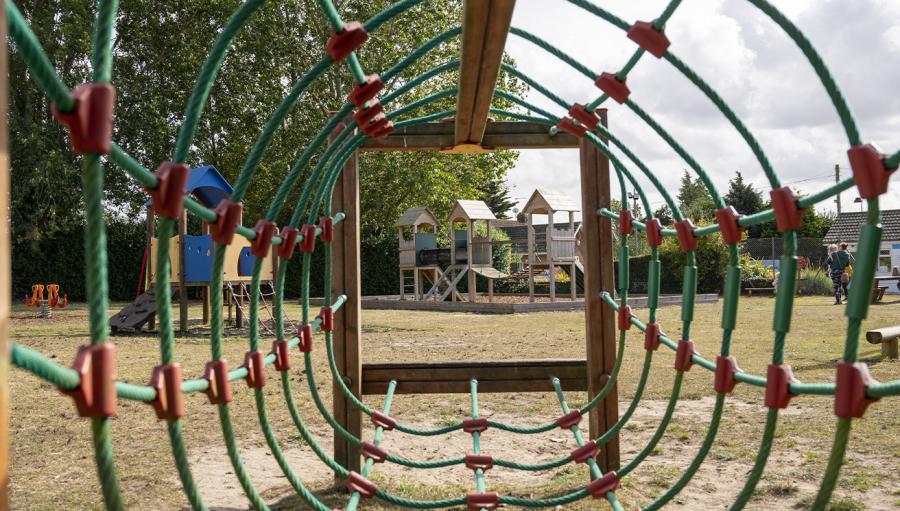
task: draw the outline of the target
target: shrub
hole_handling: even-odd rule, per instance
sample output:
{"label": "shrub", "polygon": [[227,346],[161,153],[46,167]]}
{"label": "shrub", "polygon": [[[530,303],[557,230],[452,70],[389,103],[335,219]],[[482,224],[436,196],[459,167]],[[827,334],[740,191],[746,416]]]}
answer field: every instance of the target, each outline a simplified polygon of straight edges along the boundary
{"label": "shrub", "polygon": [[741,256],[740,264],[741,270],[742,287],[770,287],[774,278],[774,270],[770,267],[765,266],[760,260],[754,258],[747,254]]}
{"label": "shrub", "polygon": [[832,285],[832,281],[828,275],[820,269],[814,269],[808,268],[800,271],[800,275],[797,284],[798,292],[803,295],[813,295],[828,296],[832,294],[833,290]]}

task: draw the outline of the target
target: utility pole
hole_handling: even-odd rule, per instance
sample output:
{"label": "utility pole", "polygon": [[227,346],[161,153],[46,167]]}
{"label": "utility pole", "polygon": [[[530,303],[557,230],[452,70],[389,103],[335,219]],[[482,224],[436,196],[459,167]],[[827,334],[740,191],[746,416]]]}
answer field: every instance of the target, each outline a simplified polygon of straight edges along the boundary
{"label": "utility pole", "polygon": [[[628,192],[627,196],[632,199],[633,203],[632,211],[635,215],[635,218],[637,218],[637,211],[639,195],[635,192]],[[638,236],[633,236],[634,240],[634,256],[638,255],[639,249],[639,245],[640,241]],[[649,215],[651,212],[645,212],[645,215]]]}
{"label": "utility pole", "polygon": [[[839,192],[835,199],[838,216],[841,212],[841,197]],[[840,168],[839,164],[835,164],[835,180],[836,184],[840,182]]]}

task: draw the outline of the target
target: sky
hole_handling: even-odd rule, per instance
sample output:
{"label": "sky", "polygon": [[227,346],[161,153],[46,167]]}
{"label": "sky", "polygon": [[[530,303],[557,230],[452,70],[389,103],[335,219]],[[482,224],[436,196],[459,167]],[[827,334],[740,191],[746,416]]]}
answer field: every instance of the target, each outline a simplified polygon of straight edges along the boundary
{"label": "sky", "polygon": [[[666,26],[671,51],[703,78],[734,110],[757,139],[783,182],[808,195],[834,183],[835,163],[840,166],[843,179],[851,174],[847,157],[848,139],[824,88],[798,47],[773,21],[746,0],[688,0],[681,4]],[[827,64],[852,109],[864,142],[872,143],[888,154],[900,147],[900,1],[889,0],[772,0],[773,4],[806,34]],[[704,168],[724,195],[736,170],[763,192],[771,189],[761,167],[741,137],[710,100],[669,63],[646,54],[628,76],[631,99],[652,115]],[[517,0],[512,25],[537,34],[598,73],[619,71],[637,46],[622,31],[590,13],[563,0]],[[523,150],[508,178],[511,194],[522,206],[536,187],[561,190],[580,201],[578,150]],[[609,99],[603,106],[608,108],[610,130],[635,152],[675,196],[683,170],[690,168],[658,135],[626,107]],[[587,103],[601,94],[592,81],[553,56],[514,34],[509,34],[505,51],[515,59],[518,68],[569,102]],[[663,11],[666,1],[591,0],[630,23],[637,20],[651,21]],[[900,208],[900,172],[896,173],[881,204],[883,209]],[[528,91],[526,100],[561,117],[566,112],[536,91]],[[855,187],[842,194],[843,211],[860,211]],[[645,178],[640,179],[654,209],[665,203]],[[837,205],[830,201],[818,204],[819,211],[834,211]]]}

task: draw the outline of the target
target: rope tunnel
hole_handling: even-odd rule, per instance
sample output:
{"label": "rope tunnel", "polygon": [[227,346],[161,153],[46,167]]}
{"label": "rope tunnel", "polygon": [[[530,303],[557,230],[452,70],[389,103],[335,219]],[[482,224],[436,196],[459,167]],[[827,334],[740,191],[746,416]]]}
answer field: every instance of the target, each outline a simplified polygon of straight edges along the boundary
{"label": "rope tunnel", "polygon": [[[567,0],[585,13],[621,30],[637,49],[617,72],[597,72],[537,35],[513,26],[508,31],[576,70],[600,89],[594,99],[566,100],[517,68],[504,63],[501,68],[550,101],[560,113],[546,111],[511,91],[497,89],[493,95],[531,112],[490,107],[493,117],[544,124],[550,134],[565,132],[594,147],[609,160],[618,180],[622,210],[600,209],[596,215],[617,224],[619,272],[615,288],[598,292],[605,306],[614,311],[618,333],[615,366],[603,387],[578,408],[568,405],[558,379],[551,381],[561,415],[524,426],[479,418],[478,381],[471,381],[471,416],[441,428],[420,429],[389,415],[399,382],[390,382],[381,411],[367,406],[345,383],[335,356],[334,335],[349,297],[332,288],[334,240],[347,216],[335,206],[333,193],[345,165],[367,141],[388,137],[400,130],[460,114],[455,109],[411,116],[461,92],[454,87],[405,104],[403,96],[433,78],[460,70],[460,59],[442,63],[390,90],[392,80],[445,43],[461,36],[463,26],[441,32],[386,70],[367,70],[355,52],[395,18],[426,1],[399,0],[367,21],[347,22],[330,0],[317,2],[332,32],[320,59],[301,76],[271,115],[246,158],[230,197],[211,210],[184,193],[189,152],[218,74],[234,40],[265,1],[245,0],[223,26],[193,87],[170,159],[152,171],[112,141],[115,93],[111,78],[117,0],[98,0],[93,38],[91,82],[72,88],[62,82],[14,2],[7,0],[8,31],[17,51],[52,104],[54,116],[67,128],[73,150],[82,156],[86,224],[87,280],[91,345],[79,349],[72,367],[63,367],[28,347],[11,344],[12,365],[36,375],[73,397],[80,416],[90,418],[97,470],[107,510],[125,509],[110,436],[117,399],[149,403],[167,426],[172,455],[185,494],[193,510],[208,509],[190,468],[181,424],[188,416],[183,395],[203,392],[217,409],[223,438],[233,469],[252,507],[269,509],[245,468],[234,432],[230,402],[240,379],[253,391],[258,422],[274,459],[297,494],[314,510],[329,510],[300,480],[301,469],[288,463],[266,412],[270,402],[263,390],[269,378],[280,378],[284,402],[300,435],[323,463],[345,480],[350,493],[345,509],[354,511],[362,499],[376,498],[401,507],[430,509],[460,506],[488,511],[502,504],[533,508],[558,506],[588,498],[605,499],[616,510],[624,509],[615,494],[619,484],[655,450],[679,405],[684,374],[694,366],[714,374],[715,403],[702,445],[676,482],[643,509],[659,509],[674,499],[697,473],[716,439],[728,395],[738,383],[765,389],[766,421],[754,465],[730,509],[744,509],[763,475],[774,441],[779,415],[793,397],[808,395],[833,396],[836,419],[832,449],[812,509],[826,509],[838,480],[853,423],[875,401],[900,395],[900,380],[877,383],[859,360],[860,325],[867,316],[881,240],[879,201],[900,161],[900,151],[885,155],[863,139],[850,108],[825,63],[802,32],[766,0],[747,0],[792,40],[820,80],[845,131],[852,176],[815,194],[800,196],[783,184],[759,141],[726,102],[694,69],[670,50],[665,27],[682,2],[671,0],[655,20],[630,23],[588,0]],[[211,283],[210,360],[201,379],[184,379],[175,352],[168,243],[158,245],[156,279],[160,360],[147,387],[115,380],[115,348],[107,334],[107,254],[103,203],[105,166],[126,173],[152,197],[161,239],[171,239],[183,210],[209,223],[215,246]],[[797,235],[805,209],[854,187],[868,203],[868,215],[861,231],[853,277],[870,285],[855,285],[850,290],[844,355],[837,366],[835,383],[799,383],[784,358],[796,291]],[[719,110],[751,150],[771,188],[771,209],[744,216],[726,203],[707,170],[629,93],[628,74],[646,56],[673,67]],[[774,220],[783,239],[782,278],[776,293],[771,362],[764,376],[741,371],[730,349],[740,300],[741,269],[738,246],[743,229]],[[240,224],[242,202],[278,130],[305,92],[334,67],[345,68],[354,84],[342,108],[322,119],[321,129],[309,140],[275,192],[267,214],[250,227]],[[696,173],[715,203],[716,224],[694,227],[650,166],[603,123],[598,110],[611,99],[644,123]],[[640,404],[654,360],[661,345],[672,352],[675,376],[666,409],[649,443],[619,470],[603,472],[594,457],[627,424]],[[691,337],[697,282],[696,250],[701,238],[718,233],[728,248],[729,260],[724,281],[720,350],[713,360],[697,354]],[[248,239],[255,258],[250,289],[248,352],[242,365],[232,367],[223,358],[222,290],[226,248],[237,235]],[[414,500],[380,489],[370,478],[379,462],[432,471],[461,464],[474,471],[474,492],[439,500]],[[588,466],[591,483],[550,498],[522,498],[492,492],[487,472],[494,467],[538,472],[581,462]],[[624,358],[627,330],[644,331],[644,361],[633,398],[617,421],[598,437],[585,439],[578,423],[615,388]],[[498,429],[505,434],[531,435],[559,428],[571,431],[579,448],[550,462],[532,464],[482,454],[480,438]],[[271,253],[285,262],[297,252],[301,260],[302,315],[297,329],[285,324],[283,312],[287,264],[279,264],[274,286],[274,338],[270,352],[264,348],[258,320],[264,257]],[[336,436],[359,448],[366,462],[359,472],[349,470],[322,449],[299,413],[290,376],[301,356],[308,393]],[[657,319],[660,291],[660,246],[666,237],[676,238],[685,256],[679,339],[667,337]],[[313,343],[323,341],[332,378],[348,401],[371,419],[375,435],[370,443],[349,432],[328,409],[317,389],[312,359]],[[461,430],[472,435],[472,454],[424,462],[389,453],[379,446],[385,434],[433,436]],[[651,249],[648,265],[648,315],[642,320],[629,307],[629,239],[644,235]],[[324,253],[324,307],[315,314],[309,308],[312,254]],[[650,207],[647,188],[660,194],[675,216],[674,229],[665,229]],[[629,207],[629,188],[638,195],[648,216],[639,220]],[[274,222],[286,207],[292,207],[290,221],[279,229]],[[297,204],[285,204],[299,188]]]}

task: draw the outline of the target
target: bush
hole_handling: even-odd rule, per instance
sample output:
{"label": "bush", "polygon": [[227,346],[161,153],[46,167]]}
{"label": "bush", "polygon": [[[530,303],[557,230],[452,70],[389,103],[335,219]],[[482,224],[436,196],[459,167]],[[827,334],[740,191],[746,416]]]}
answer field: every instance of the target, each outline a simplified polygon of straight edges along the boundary
{"label": "bush", "polygon": [[802,295],[807,295],[830,296],[833,292],[833,284],[831,279],[825,272],[820,269],[807,268],[800,271],[799,279],[797,283],[798,292]]}
{"label": "bush", "polygon": [[[697,282],[698,293],[718,293],[722,290],[725,271],[730,258],[728,246],[723,243],[720,233],[716,233],[702,237],[695,252],[698,277]],[[660,260],[662,264],[662,271],[661,286],[663,292],[672,293],[680,293],[682,289],[682,282],[684,270],[685,256],[676,238],[666,237],[660,249]]]}
{"label": "bush", "polygon": [[743,254],[740,261],[742,286],[743,288],[749,287],[753,288],[760,287],[770,287],[774,278],[774,270],[770,267],[763,265],[761,261],[750,256],[751,255]]}

